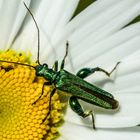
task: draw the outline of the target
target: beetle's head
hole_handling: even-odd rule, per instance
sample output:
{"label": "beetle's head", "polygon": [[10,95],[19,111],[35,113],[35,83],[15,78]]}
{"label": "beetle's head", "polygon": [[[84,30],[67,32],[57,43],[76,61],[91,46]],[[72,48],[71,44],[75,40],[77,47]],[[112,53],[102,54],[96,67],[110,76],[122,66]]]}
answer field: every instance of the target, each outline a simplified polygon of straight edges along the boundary
{"label": "beetle's head", "polygon": [[44,76],[44,73],[47,69],[48,71],[48,65],[46,64],[42,64],[44,65],[38,65],[35,67],[36,71],[36,75],[39,76]]}
{"label": "beetle's head", "polygon": [[51,81],[52,81],[55,74],[55,72],[51,69],[49,69],[47,64],[42,64],[44,65],[38,65],[35,67],[36,71],[36,75],[39,76],[41,76],[45,78],[46,80]]}

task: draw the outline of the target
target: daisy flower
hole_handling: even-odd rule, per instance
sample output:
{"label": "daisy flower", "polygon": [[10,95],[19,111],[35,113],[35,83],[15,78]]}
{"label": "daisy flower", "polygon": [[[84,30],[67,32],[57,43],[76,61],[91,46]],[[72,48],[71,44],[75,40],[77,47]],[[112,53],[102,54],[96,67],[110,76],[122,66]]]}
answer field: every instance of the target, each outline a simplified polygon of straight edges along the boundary
{"label": "daisy flower", "polygon": [[[89,82],[113,94],[113,95],[119,102],[119,109],[114,111],[109,111],[81,101],[82,106],[86,109],[94,111],[96,130],[92,129],[91,117],[85,119],[81,118],[71,110],[69,106],[68,106],[63,119],[62,111],[65,105],[61,100],[59,91],[53,96],[51,104],[52,108],[51,114],[44,120],[45,116],[49,110],[49,95],[52,90],[50,86],[45,86],[42,97],[37,101],[38,97],[42,91],[42,86],[44,82],[44,79],[36,76],[35,71],[30,67],[23,67],[23,66],[10,63],[1,63],[0,72],[0,90],[0,139],[5,140],[14,140],[18,139],[33,140],[52,139],[56,137],[60,134],[59,140],[75,140],[96,139],[100,140],[107,139],[109,140],[114,139],[132,139],[139,140],[140,136],[139,132],[140,116],[139,105],[140,107],[140,65],[139,61],[140,55],[140,22],[127,26],[132,21],[140,14],[140,0],[99,0],[90,5],[83,11],[73,18],[72,17],[79,2],[79,0],[60,0],[56,1],[52,0],[44,0],[40,1],[34,0],[26,0],[25,2],[33,14],[38,24],[40,32],[40,60],[42,64],[47,63],[51,68],[55,60],[59,60],[60,63],[65,54],[66,44],[67,40],[69,43],[69,53],[66,61],[65,68],[68,71],[75,73],[83,67],[100,67],[108,71],[112,69],[117,62],[121,62],[117,68],[110,77],[100,72],[95,73],[86,79]],[[33,21],[22,1],[15,0],[13,1],[0,1],[1,10],[0,19],[1,19],[0,26],[0,44],[1,50],[0,55],[0,59],[14,62],[23,63],[34,66],[37,56],[37,31]],[[64,119],[64,123],[59,129],[58,126],[63,120]]]}

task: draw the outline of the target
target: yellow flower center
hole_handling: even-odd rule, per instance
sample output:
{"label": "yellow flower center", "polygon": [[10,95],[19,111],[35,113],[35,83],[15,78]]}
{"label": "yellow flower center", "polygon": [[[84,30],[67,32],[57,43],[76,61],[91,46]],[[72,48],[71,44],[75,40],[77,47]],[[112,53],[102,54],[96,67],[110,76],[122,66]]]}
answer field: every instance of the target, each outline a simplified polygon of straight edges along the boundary
{"label": "yellow flower center", "polygon": [[[51,101],[51,111],[50,115],[46,116],[49,110],[49,106],[50,94],[52,90],[51,86],[45,86],[44,89],[43,94],[39,100],[38,99],[42,92],[43,83],[45,82],[45,79],[36,76],[35,71],[32,67],[25,66],[17,64],[12,63],[0,62],[0,140],[49,140],[53,139],[58,136],[59,133],[57,128],[62,120],[62,110],[64,106],[64,103],[61,103],[59,96],[56,92]],[[15,51],[9,50],[10,51],[0,52],[0,60],[4,60],[14,62],[18,62],[23,63],[30,64],[30,57],[22,53],[16,53]]]}

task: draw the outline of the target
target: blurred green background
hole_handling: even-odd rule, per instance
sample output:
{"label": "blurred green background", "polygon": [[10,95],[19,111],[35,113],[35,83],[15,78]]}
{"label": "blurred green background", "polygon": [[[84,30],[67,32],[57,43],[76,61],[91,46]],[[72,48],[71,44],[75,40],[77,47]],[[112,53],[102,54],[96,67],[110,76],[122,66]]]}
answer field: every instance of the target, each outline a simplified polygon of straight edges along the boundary
{"label": "blurred green background", "polygon": [[74,17],[82,11],[91,4],[95,1],[97,0],[80,0],[80,1],[76,10],[72,18]]}

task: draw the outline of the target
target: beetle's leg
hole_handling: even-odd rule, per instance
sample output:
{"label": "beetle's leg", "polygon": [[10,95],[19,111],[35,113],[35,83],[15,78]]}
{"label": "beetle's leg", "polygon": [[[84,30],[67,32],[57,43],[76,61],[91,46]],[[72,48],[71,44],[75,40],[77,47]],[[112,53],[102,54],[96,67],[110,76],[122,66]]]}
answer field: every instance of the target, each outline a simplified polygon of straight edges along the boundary
{"label": "beetle's leg", "polygon": [[54,64],[52,68],[53,70],[57,72],[58,70],[58,63],[57,59],[54,63]]}
{"label": "beetle's leg", "polygon": [[47,85],[51,85],[53,83],[49,82],[44,82],[43,84],[42,91],[40,95],[37,100],[32,104],[34,104],[40,99],[43,94],[44,90],[44,86]]}
{"label": "beetle's leg", "polygon": [[49,106],[49,110],[46,116],[43,120],[42,123],[46,120],[51,111],[51,99],[54,94],[56,90],[55,88],[54,88],[51,93],[50,95]]}
{"label": "beetle's leg", "polygon": [[85,112],[82,108],[79,102],[78,101],[77,97],[73,96],[71,96],[69,100],[69,103],[72,110],[80,116],[82,116],[84,118],[88,117],[90,114],[92,117],[93,129],[95,129],[95,123],[93,113],[92,111]]}
{"label": "beetle's leg", "polygon": [[113,69],[109,72],[108,72],[105,70],[99,67],[93,68],[84,68],[78,71],[76,75],[81,78],[83,79],[87,77],[97,71],[105,73],[107,76],[110,76],[115,69],[116,69],[120,62],[117,62],[117,63]]}
{"label": "beetle's leg", "polygon": [[66,46],[66,52],[64,57],[61,63],[60,69],[63,69],[64,68],[65,60],[68,54],[68,50],[69,44],[67,41]]}

